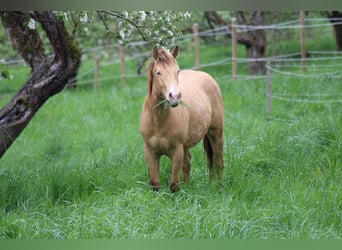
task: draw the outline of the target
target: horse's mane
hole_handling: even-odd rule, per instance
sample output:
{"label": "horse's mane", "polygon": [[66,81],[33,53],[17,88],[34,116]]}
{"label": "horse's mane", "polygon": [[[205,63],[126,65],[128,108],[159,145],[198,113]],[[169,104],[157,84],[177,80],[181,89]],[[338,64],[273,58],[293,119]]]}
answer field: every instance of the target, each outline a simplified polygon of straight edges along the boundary
{"label": "horse's mane", "polygon": [[176,61],[172,54],[164,49],[163,49],[158,52],[158,56],[157,59],[153,58],[152,59],[149,65],[148,70],[148,83],[149,95],[153,94],[152,93],[153,74],[153,70],[156,64],[162,64],[163,67],[176,63]]}

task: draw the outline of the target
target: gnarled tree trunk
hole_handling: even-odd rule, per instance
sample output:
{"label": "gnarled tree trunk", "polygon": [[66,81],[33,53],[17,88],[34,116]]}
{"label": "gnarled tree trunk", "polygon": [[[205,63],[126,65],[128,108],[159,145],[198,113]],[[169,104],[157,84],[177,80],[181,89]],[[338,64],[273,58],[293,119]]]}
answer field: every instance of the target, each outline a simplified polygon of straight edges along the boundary
{"label": "gnarled tree trunk", "polygon": [[[56,17],[53,12],[43,12],[39,11],[31,12],[25,12],[18,11],[14,12],[0,12],[0,15],[3,25],[7,32],[13,46],[31,68],[31,75],[23,86],[19,91],[5,107],[0,110],[0,158],[24,129],[42,105],[52,96],[60,92],[64,87],[71,77],[72,78],[79,67],[81,53],[75,41],[69,34],[64,26],[64,22]],[[40,23],[48,38],[53,48],[55,55],[53,60],[49,61],[45,53],[43,44],[38,32],[34,29],[30,29],[27,25],[31,18]]]}

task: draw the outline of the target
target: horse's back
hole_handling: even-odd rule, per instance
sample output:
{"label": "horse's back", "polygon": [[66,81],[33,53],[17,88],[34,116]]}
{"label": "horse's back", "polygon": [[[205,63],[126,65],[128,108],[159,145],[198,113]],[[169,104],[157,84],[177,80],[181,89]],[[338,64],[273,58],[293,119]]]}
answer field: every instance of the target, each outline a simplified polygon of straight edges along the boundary
{"label": "horse's back", "polygon": [[179,77],[179,81],[182,88],[188,88],[193,91],[197,92],[199,91],[203,91],[209,98],[214,99],[218,99],[216,98],[222,99],[221,92],[219,87],[215,79],[207,73],[202,71],[188,70],[182,70],[180,73]]}

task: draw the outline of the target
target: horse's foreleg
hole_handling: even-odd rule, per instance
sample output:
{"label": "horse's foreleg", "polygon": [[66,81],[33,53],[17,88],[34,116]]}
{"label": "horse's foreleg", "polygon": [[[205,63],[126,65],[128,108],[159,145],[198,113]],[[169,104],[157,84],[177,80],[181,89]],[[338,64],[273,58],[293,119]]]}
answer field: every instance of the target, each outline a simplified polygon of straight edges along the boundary
{"label": "horse's foreleg", "polygon": [[183,161],[183,165],[182,168],[183,172],[184,182],[188,182],[189,178],[190,170],[190,165],[191,157],[190,153],[188,149],[184,149]]}
{"label": "horse's foreleg", "polygon": [[183,164],[183,157],[184,153],[183,151],[183,147],[180,143],[180,145],[176,146],[175,150],[173,151],[171,155],[172,167],[172,174],[169,186],[172,193],[173,192],[179,191],[180,188],[179,183],[180,182],[179,180],[180,170]]}
{"label": "horse's foreleg", "polygon": [[156,154],[152,151],[153,150],[146,145],[145,146],[144,148],[145,156],[149,169],[150,181],[151,188],[152,186],[153,191],[158,191],[160,187],[159,171],[159,167],[160,155]]}

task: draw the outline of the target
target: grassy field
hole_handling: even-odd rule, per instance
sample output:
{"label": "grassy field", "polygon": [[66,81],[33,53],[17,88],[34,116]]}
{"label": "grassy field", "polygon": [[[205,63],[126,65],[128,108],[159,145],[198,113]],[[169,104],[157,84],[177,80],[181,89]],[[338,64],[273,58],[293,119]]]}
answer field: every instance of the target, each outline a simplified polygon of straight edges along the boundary
{"label": "grassy field", "polygon": [[[143,153],[143,143],[139,130],[140,111],[146,92],[146,81],[145,77],[128,79],[127,88],[121,88],[119,78],[101,82],[100,90],[94,92],[91,85],[80,86],[76,91],[67,90],[49,100],[0,161],[0,238],[29,239],[55,238],[60,239],[100,238],[159,239],[185,238],[190,239],[285,239],[342,239],[342,108],[340,102],[333,102],[342,91],[341,78],[324,77],[310,78],[272,74],[273,92],[289,95],[291,100],[273,99],[272,120],[266,120],[265,79],[231,80],[226,66],[203,68],[218,79],[223,94],[225,107],[225,165],[224,176],[221,182],[209,183],[205,157],[201,144],[192,149],[192,170],[189,184],[182,184],[180,193],[171,194],[168,188],[170,173],[170,160],[162,158],[160,193],[153,193],[148,184],[148,172]],[[229,52],[222,52],[222,47],[205,48],[201,56],[203,63],[230,56]],[[193,57],[190,53],[180,55],[179,61],[182,68],[193,67]],[[101,78],[118,74],[120,65],[101,68]],[[80,74],[92,68],[94,62],[86,62],[81,66]],[[15,88],[7,83],[1,92],[10,93]],[[7,93],[0,103],[4,104],[11,95]],[[313,100],[309,94],[324,93]],[[26,69],[19,69],[25,80]],[[128,70],[134,72],[134,65],[128,65]],[[321,73],[309,68],[308,73]],[[297,68],[290,68],[291,72],[299,72]],[[91,74],[88,80],[94,79]]]}

